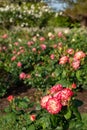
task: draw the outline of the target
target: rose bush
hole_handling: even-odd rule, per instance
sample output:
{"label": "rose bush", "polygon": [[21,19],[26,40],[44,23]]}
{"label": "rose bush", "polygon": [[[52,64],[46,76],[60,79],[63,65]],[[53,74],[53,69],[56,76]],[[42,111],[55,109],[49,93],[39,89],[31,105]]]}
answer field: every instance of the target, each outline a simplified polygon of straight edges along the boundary
{"label": "rose bush", "polygon": [[[78,110],[79,104],[82,101],[77,100],[75,96],[74,90],[71,86],[71,89],[69,88],[64,87],[60,84],[56,84],[49,89],[47,91],[44,95],[43,97],[43,94],[40,100],[35,100],[37,101],[33,103],[26,97],[22,98],[16,97],[16,99],[13,95],[9,95],[7,98],[7,99],[9,103],[9,108],[8,106],[5,110],[6,114],[5,114],[4,118],[2,118],[2,122],[0,127],[2,128],[2,127],[8,130],[9,129],[13,128],[13,130],[17,129],[42,130],[71,130],[73,129],[78,130],[76,129],[82,130],[83,123],[81,119],[81,116]],[[6,123],[3,123],[3,119],[5,122]]]}
{"label": "rose bush", "polygon": [[[1,86],[3,86],[3,84],[6,84],[6,87],[2,87],[0,88],[3,90],[3,94],[0,95],[2,95],[6,92],[7,88],[9,87],[13,86],[13,82],[16,85],[20,83],[21,82],[29,86],[29,87],[33,87],[45,90],[48,86],[49,89],[52,85],[59,83],[64,85],[62,86],[69,86],[73,83],[77,84],[77,89],[82,87],[83,88],[87,88],[86,86],[87,82],[87,67],[86,63],[87,59],[87,55],[86,48],[87,48],[86,44],[83,44],[85,39],[84,38],[84,34],[86,37],[86,32],[81,30],[81,32],[77,31],[76,36],[80,36],[79,40],[72,42],[71,37],[73,38],[75,34],[73,34],[73,29],[70,34],[65,34],[61,32],[57,33],[52,33],[46,32],[41,35],[36,33],[32,36],[27,33],[25,33],[25,38],[21,33],[21,38],[19,34],[13,33],[5,34],[1,35],[0,40],[0,68],[3,72],[5,75],[9,75],[6,78],[1,76],[2,77],[0,80],[4,80],[2,81],[1,82]],[[8,87],[7,86],[7,82],[8,83]]]}

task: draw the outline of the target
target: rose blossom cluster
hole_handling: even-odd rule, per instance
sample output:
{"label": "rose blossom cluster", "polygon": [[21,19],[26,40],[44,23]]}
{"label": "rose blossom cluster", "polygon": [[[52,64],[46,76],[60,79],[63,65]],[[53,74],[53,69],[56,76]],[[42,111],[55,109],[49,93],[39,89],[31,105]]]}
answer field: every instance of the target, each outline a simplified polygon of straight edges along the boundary
{"label": "rose blossom cluster", "polygon": [[67,50],[67,54],[71,55],[75,54],[74,55],[72,58],[72,61],[70,61],[71,57],[65,55],[60,58],[59,60],[59,64],[63,65],[67,63],[70,63],[73,69],[75,70],[79,68],[80,67],[81,59],[85,58],[86,56],[86,55],[83,51],[79,51],[74,54],[74,52],[75,51],[71,48]]}
{"label": "rose blossom cluster", "polygon": [[45,108],[48,112],[52,114],[56,114],[60,112],[63,106],[67,106],[70,100],[73,95],[74,94],[72,90],[68,88],[62,88],[64,87],[60,84],[56,84],[58,85],[54,85],[49,91],[50,94],[45,96],[41,98],[41,102],[40,103],[42,108]]}

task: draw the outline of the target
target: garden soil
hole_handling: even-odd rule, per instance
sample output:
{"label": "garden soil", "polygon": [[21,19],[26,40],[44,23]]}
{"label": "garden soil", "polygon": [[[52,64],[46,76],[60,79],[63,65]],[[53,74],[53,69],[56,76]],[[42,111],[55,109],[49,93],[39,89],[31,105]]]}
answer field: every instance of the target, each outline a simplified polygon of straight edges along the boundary
{"label": "garden soil", "polygon": [[[19,86],[12,88],[10,88],[7,92],[7,93],[4,97],[0,98],[0,111],[2,112],[6,106],[7,107],[9,104],[8,100],[7,102],[7,98],[9,95],[13,95],[15,97],[20,97],[18,96],[22,97],[27,96],[27,97],[31,99],[30,100],[35,102],[36,100],[40,100],[41,95],[42,93],[41,92],[37,92],[34,88],[30,88],[25,86],[17,87]],[[81,101],[80,105],[79,106],[79,111],[82,113],[87,113],[87,90],[83,90],[79,92],[77,92],[77,94],[76,99]]]}

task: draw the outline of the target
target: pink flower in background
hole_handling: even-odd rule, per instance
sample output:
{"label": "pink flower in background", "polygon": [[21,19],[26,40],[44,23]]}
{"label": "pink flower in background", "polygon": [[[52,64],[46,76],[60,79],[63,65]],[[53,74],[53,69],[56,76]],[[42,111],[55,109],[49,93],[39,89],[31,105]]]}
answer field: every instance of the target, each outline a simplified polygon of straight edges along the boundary
{"label": "pink flower in background", "polygon": [[57,48],[57,44],[55,44],[54,43],[53,48]]}
{"label": "pink flower in background", "polygon": [[75,53],[74,58],[75,60],[79,60],[85,57],[86,55],[83,51],[79,51]]}
{"label": "pink flower in background", "polygon": [[44,40],[45,42],[45,38],[44,37],[40,37],[40,39],[39,40],[43,42]]}
{"label": "pink flower in background", "polygon": [[18,67],[21,67],[22,65],[21,61],[20,63],[19,61],[17,64]]}
{"label": "pink flower in background", "polygon": [[62,46],[63,46],[61,42],[60,42],[57,44],[59,45],[57,46],[62,48]]}
{"label": "pink flower in background", "polygon": [[25,48],[22,46],[19,47],[20,50]]}
{"label": "pink flower in background", "polygon": [[46,45],[45,44],[41,44],[40,46],[42,50],[45,50],[46,49]]}
{"label": "pink flower in background", "polygon": [[14,45],[18,46],[20,44],[17,42],[15,42]]}
{"label": "pink flower in background", "polygon": [[36,119],[36,115],[35,114],[31,114],[33,115],[30,115],[30,120],[33,121]]}
{"label": "pink flower in background", "polygon": [[46,108],[47,109],[49,113],[54,114],[56,114],[60,112],[62,108],[62,104],[59,102],[61,101],[59,101],[54,97],[51,98],[47,101]]}
{"label": "pink flower in background", "polygon": [[30,46],[35,43],[32,41],[30,41],[26,44],[29,46]]}
{"label": "pink flower in background", "polygon": [[25,79],[26,78],[26,74],[23,72],[19,75],[20,79]]}
{"label": "pink flower in background", "polygon": [[25,52],[24,48],[23,50],[22,48],[20,51],[21,54]]}
{"label": "pink flower in background", "polygon": [[35,52],[36,52],[36,48],[32,48],[32,51]]}
{"label": "pink flower in background", "polygon": [[59,42],[58,45],[58,49],[61,50],[63,46],[61,42]]}
{"label": "pink flower in background", "polygon": [[2,48],[4,51],[7,50],[6,46],[3,46]]}
{"label": "pink flower in background", "polygon": [[68,55],[69,53],[71,56],[74,52],[74,49],[70,48],[67,50]]}
{"label": "pink flower in background", "polygon": [[15,61],[16,60],[16,56],[13,56],[11,59],[11,61]]}
{"label": "pink flower in background", "polygon": [[76,70],[80,67],[80,60],[74,60],[72,63],[72,67]]}
{"label": "pink flower in background", "polygon": [[50,55],[50,59],[54,60],[55,56],[56,55],[52,54]]}
{"label": "pink flower in background", "polygon": [[10,103],[14,98],[13,95],[9,95],[7,98],[7,99]]}
{"label": "pink flower in background", "polygon": [[30,74],[26,74],[26,78],[28,79],[32,77],[31,76]]}
{"label": "pink flower in background", "polygon": [[9,35],[5,34],[1,37],[4,39],[8,38],[8,36]]}
{"label": "pink flower in background", "polygon": [[59,64],[64,64],[68,62],[69,60],[70,59],[66,56],[62,56],[59,60]]}
{"label": "pink flower in background", "polygon": [[52,87],[51,88],[49,91],[50,91],[50,94],[52,94],[56,93],[64,88],[63,87],[61,84],[56,84],[58,85],[55,85]]}
{"label": "pink flower in background", "polygon": [[52,95],[47,95],[43,97],[42,97],[41,101],[40,105],[41,103],[42,108],[46,108],[46,104],[49,98],[50,100],[51,96]]}
{"label": "pink flower in background", "polygon": [[52,35],[50,38],[50,40],[54,39],[55,37],[55,35]]}
{"label": "pink flower in background", "polygon": [[63,35],[63,33],[62,32],[58,32],[58,36],[60,39]]}
{"label": "pink flower in background", "polygon": [[20,50],[18,53],[17,51],[17,55],[20,55],[21,54]]}

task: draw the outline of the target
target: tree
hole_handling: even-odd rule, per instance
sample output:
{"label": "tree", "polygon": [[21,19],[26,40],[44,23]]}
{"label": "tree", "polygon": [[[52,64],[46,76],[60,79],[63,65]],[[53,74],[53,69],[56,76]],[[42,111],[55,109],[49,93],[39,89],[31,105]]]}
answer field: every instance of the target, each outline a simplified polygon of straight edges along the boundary
{"label": "tree", "polygon": [[64,11],[64,13],[70,17],[71,19],[80,21],[81,25],[83,26],[87,26],[87,0],[82,1],[84,0],[57,0],[60,1],[65,2],[67,6],[66,7]]}

